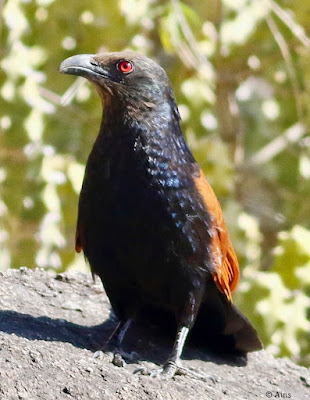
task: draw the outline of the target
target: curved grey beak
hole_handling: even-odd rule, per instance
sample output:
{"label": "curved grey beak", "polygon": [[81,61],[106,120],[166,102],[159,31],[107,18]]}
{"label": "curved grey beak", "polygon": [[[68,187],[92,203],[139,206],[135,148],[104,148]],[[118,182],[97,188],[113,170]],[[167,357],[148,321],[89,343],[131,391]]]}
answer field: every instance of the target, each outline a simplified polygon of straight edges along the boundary
{"label": "curved grey beak", "polygon": [[76,55],[68,58],[62,62],[59,68],[60,73],[82,76],[92,81],[95,81],[102,78],[113,80],[113,77],[106,66],[99,63],[95,60],[95,55],[91,54],[82,54],[80,55]]}
{"label": "curved grey beak", "polygon": [[88,78],[96,73],[95,68],[99,65],[94,59],[94,55],[90,54],[82,54],[80,55],[76,55],[68,58],[64,60],[61,64],[59,68],[59,72],[61,73],[82,76]]}

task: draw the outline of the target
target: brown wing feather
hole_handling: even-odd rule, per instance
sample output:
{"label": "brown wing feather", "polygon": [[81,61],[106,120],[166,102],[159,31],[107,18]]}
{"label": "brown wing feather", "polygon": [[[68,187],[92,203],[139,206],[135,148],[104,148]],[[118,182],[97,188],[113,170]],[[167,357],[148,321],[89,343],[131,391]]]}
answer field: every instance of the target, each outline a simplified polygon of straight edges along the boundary
{"label": "brown wing feather", "polygon": [[205,207],[207,208],[211,216],[212,222],[212,249],[213,261],[215,265],[215,271],[213,275],[213,278],[217,286],[227,297],[230,302],[232,302],[232,293],[236,287],[239,281],[239,266],[237,257],[234,250],[229,236],[220,204],[213,190],[207,181],[201,169],[198,177],[194,177],[195,185],[203,199]]}
{"label": "brown wing feather", "polygon": [[83,249],[83,247],[80,240],[78,232],[78,228],[76,228],[75,239],[75,249],[77,253],[80,253]]}

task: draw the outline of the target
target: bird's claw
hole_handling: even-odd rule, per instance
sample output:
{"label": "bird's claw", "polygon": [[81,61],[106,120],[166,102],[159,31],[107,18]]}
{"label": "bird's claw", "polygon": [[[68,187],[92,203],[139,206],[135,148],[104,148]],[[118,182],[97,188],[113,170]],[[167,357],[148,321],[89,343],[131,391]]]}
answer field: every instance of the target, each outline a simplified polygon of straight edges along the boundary
{"label": "bird's claw", "polygon": [[130,352],[125,352],[125,351],[121,349],[116,349],[118,350],[115,350],[114,354],[118,354],[123,358],[128,361],[137,361],[140,357],[138,353],[134,351]]}
{"label": "bird's claw", "polygon": [[125,367],[126,365],[126,361],[125,361],[120,353],[114,353],[112,361],[112,364],[118,367]]}
{"label": "bird's claw", "polygon": [[138,353],[134,351],[133,351],[129,353],[124,353],[126,354],[125,358],[127,357],[128,360],[133,361],[138,361],[140,357],[139,353]]}
{"label": "bird's claw", "polygon": [[121,349],[115,349],[114,353],[109,352],[107,353],[100,350],[95,352],[93,355],[93,358],[98,358],[103,359],[101,358],[107,357],[111,359],[111,353],[112,355],[112,364],[119,367],[125,367],[128,361],[130,362],[135,361],[139,359],[139,355],[138,353],[133,351],[133,352],[128,353],[124,351]]}
{"label": "bird's claw", "polygon": [[122,349],[118,349],[114,351],[112,360],[112,364],[119,367],[125,367],[128,362],[130,362],[137,361],[139,358],[139,354],[135,352],[134,351],[129,353],[122,350]]}
{"label": "bird's claw", "polygon": [[145,367],[141,367],[136,369],[135,369],[133,373],[136,374],[147,375],[151,377],[152,378],[159,377],[163,372],[163,368],[153,369],[149,369]]}
{"label": "bird's claw", "polygon": [[179,369],[178,365],[174,362],[169,361],[162,366],[162,367],[155,369],[148,369],[145,367],[141,367],[135,370],[134,374],[148,375],[152,378],[154,378],[169,379],[178,374],[179,374]]}
{"label": "bird's claw", "polygon": [[103,351],[99,350],[97,351],[93,354],[93,358],[97,358],[102,359],[103,355],[104,355]]}
{"label": "bird's claw", "polygon": [[119,351],[112,353],[111,352],[105,353],[104,352],[100,350],[101,351],[97,351],[93,354],[93,358],[97,358],[101,359],[106,358],[110,360],[111,360],[110,356],[111,358],[112,356],[112,364],[118,367],[124,367],[126,366],[126,362],[124,359],[123,354]]}
{"label": "bird's claw", "polygon": [[192,370],[192,369],[181,367],[179,371],[179,374],[188,376],[198,380],[202,380],[202,381],[206,382],[210,380],[213,384],[216,384],[218,381],[217,377],[213,375],[210,374],[204,375]]}
{"label": "bird's claw", "polygon": [[177,375],[189,376],[195,379],[206,381],[211,380],[213,384],[216,384],[217,380],[215,376],[211,375],[202,375],[189,369],[177,364],[173,362],[167,362],[163,367],[156,369],[148,369],[144,367],[137,368],[134,372],[134,374],[148,375],[152,378],[170,379]]}

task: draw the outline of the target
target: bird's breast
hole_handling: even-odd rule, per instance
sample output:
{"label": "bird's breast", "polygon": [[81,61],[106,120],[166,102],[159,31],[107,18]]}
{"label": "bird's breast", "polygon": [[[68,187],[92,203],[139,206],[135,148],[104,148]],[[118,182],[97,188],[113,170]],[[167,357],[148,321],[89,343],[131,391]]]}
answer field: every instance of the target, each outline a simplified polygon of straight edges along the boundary
{"label": "bird's breast", "polygon": [[147,292],[152,293],[148,286],[165,285],[164,275],[169,283],[177,274],[186,275],[187,270],[195,271],[201,276],[210,270],[209,253],[210,237],[208,228],[209,216],[198,195],[192,176],[193,165],[184,157],[179,157],[156,143],[146,143],[141,140],[136,140],[126,145],[118,146],[109,144],[98,150],[95,146],[89,158],[80,199],[78,228],[85,240],[85,252],[93,269],[100,275],[104,268],[114,268],[124,275],[130,274],[139,282],[140,287],[148,288]]}

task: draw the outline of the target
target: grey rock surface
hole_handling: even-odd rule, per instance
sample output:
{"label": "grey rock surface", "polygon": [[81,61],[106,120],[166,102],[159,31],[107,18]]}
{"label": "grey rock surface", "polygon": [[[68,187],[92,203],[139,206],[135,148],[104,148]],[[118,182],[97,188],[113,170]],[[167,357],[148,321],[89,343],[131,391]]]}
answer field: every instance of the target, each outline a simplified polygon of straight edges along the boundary
{"label": "grey rock surface", "polygon": [[54,400],[72,399],[83,400],[91,399],[110,400],[159,400],[246,399],[289,398],[299,400],[310,399],[310,370],[296,365],[287,359],[276,359],[265,351],[249,354],[247,362],[241,358],[228,361],[209,354],[204,351],[187,346],[184,355],[184,366],[190,368],[204,376],[212,374],[218,378],[215,384],[209,379],[201,380],[179,375],[169,381],[132,373],[141,366],[156,368],[168,355],[172,343],[170,339],[163,337],[155,330],[139,326],[132,326],[124,343],[124,349],[129,352],[136,351],[140,358],[122,368],[112,365],[112,354],[108,352],[99,353],[99,357],[94,357],[95,351],[102,348],[117,322],[110,315],[109,302],[99,280],[93,281],[90,274],[68,273],[59,276],[40,270],[29,270],[24,268],[19,270],[9,270],[0,274],[0,400],[31,399]]}

